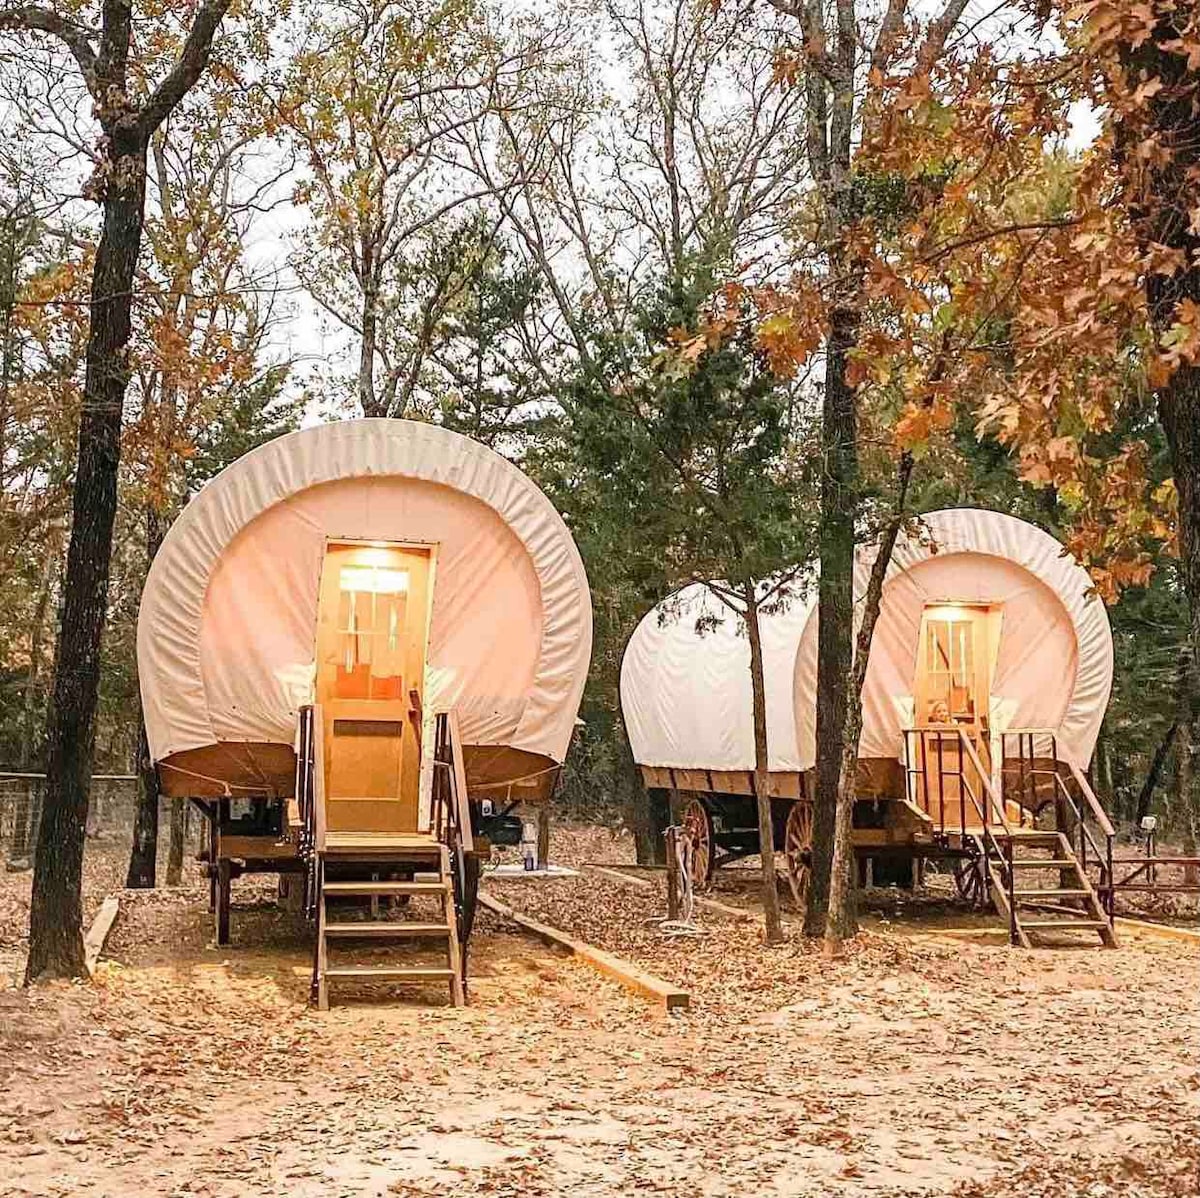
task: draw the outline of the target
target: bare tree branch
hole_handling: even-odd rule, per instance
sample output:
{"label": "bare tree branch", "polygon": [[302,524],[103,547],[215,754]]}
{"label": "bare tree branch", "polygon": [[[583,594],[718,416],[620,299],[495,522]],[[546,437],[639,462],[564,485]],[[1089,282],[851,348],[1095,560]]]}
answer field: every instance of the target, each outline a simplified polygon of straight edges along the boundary
{"label": "bare tree branch", "polygon": [[97,65],[97,55],[92,42],[95,33],[82,24],[57,12],[33,4],[0,9],[0,33],[7,31],[23,31],[44,33],[56,38],[65,45],[75,59],[93,97],[97,94],[95,84]]}
{"label": "bare tree branch", "polygon": [[943,54],[947,40],[968,6],[969,0],[946,0],[946,4],[940,15],[929,25],[925,39],[918,51],[916,69],[918,75],[929,73]]}
{"label": "bare tree branch", "polygon": [[206,0],[197,13],[183,48],[174,66],[142,108],[138,120],[138,130],[141,138],[148,140],[150,136],[200,78],[210,58],[213,38],[232,0]]}
{"label": "bare tree branch", "polygon": [[885,73],[889,64],[907,12],[908,0],[888,0],[888,6],[879,28],[871,57],[871,69]]}

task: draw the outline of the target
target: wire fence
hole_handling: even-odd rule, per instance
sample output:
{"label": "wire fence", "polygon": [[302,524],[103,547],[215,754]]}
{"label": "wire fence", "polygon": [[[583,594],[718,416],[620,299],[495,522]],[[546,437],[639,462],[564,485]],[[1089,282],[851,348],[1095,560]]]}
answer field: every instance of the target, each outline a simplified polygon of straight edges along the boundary
{"label": "wire fence", "polygon": [[[38,836],[43,806],[45,775],[30,773],[0,772],[0,860],[11,873],[31,867]],[[138,782],[135,775],[96,775],[92,777],[86,834],[90,846],[110,845],[116,850],[127,852],[135,821],[138,797]],[[167,846],[174,806],[182,800],[161,799],[159,807],[159,838],[160,854]],[[199,834],[199,822],[194,813],[186,813],[181,806],[175,815],[185,814],[185,849],[191,849]]]}

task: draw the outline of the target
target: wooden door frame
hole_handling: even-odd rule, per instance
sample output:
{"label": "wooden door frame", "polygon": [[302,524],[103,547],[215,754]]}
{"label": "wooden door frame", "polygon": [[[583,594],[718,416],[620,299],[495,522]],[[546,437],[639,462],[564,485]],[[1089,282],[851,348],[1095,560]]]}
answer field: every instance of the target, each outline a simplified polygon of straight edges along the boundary
{"label": "wooden door frame", "polygon": [[[976,699],[975,721],[985,718],[990,722],[991,690],[997,662],[1003,616],[1003,602],[992,601],[932,600],[924,602],[919,623],[913,682],[914,722],[919,726],[929,722],[917,703],[920,693],[919,683],[928,675],[925,661],[930,609],[954,609],[972,612],[972,618],[948,623],[970,623],[973,628],[984,628],[986,642],[982,655],[977,644],[973,645],[972,686]],[[991,619],[999,616],[993,643]]]}
{"label": "wooden door frame", "polygon": [[[973,721],[969,726],[952,719],[946,727],[968,731],[981,754],[993,786],[997,783],[999,764],[995,759],[992,742],[991,700],[1003,626],[1004,602],[999,600],[936,599],[924,601],[919,623],[913,682],[913,724],[918,728],[932,726],[928,714],[929,705],[927,652],[931,611],[950,609],[971,614],[964,620],[941,620],[947,623],[966,623],[972,626],[971,688],[975,704]],[[939,795],[939,803],[944,812],[947,800]]]}
{"label": "wooden door frame", "polygon": [[[404,692],[399,699],[338,700],[338,704],[367,705],[356,718],[369,718],[368,707],[376,703],[381,716],[388,709],[388,720],[394,718],[396,710],[401,710],[402,739],[400,787],[402,794],[410,784],[414,791],[413,816],[419,829],[421,821],[422,760],[420,750],[422,739],[419,732],[414,732],[408,719],[411,690],[415,687],[423,705],[427,671],[439,542],[339,536],[326,534],[317,581],[317,609],[314,633],[314,697],[319,704],[327,697],[322,690],[323,642],[322,623],[327,582],[326,569],[331,557],[340,550],[377,549],[424,556],[424,610],[414,614],[419,620],[422,631],[421,662],[418,673],[404,678]],[[327,770],[333,737],[326,735],[326,760],[321,769]],[[328,723],[336,718],[331,699],[323,721]],[[339,796],[329,793],[326,797],[335,805]]]}

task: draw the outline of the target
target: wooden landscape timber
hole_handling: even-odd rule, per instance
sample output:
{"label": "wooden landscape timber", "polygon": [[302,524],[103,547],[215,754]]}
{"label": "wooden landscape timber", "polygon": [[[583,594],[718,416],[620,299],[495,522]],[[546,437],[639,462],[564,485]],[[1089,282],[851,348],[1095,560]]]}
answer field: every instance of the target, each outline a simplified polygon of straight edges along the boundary
{"label": "wooden landscape timber", "polygon": [[573,938],[564,932],[520,913],[504,902],[481,891],[478,902],[485,908],[509,920],[550,946],[563,949],[624,986],[649,998],[668,1012],[689,1009],[690,997],[688,992],[610,953]]}
{"label": "wooden landscape timber", "polygon": [[117,896],[109,896],[102,903],[83,941],[86,967],[89,976],[94,976],[104,946],[119,914],[119,900]]}
{"label": "wooden landscape timber", "polygon": [[1195,945],[1200,945],[1200,928],[1191,928],[1161,923],[1150,920],[1119,916],[1115,920],[1117,927],[1148,935],[1186,942]]}

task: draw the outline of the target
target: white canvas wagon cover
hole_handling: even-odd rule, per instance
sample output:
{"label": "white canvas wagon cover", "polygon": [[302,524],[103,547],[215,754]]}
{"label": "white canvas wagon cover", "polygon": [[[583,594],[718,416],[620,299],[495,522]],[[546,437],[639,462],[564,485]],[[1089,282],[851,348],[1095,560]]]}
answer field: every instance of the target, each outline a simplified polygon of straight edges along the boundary
{"label": "white canvas wagon cover", "polygon": [[436,545],[424,702],[429,709],[458,708],[464,741],[472,748],[476,777],[536,769],[539,763],[561,763],[568,747],[590,657],[592,625],[589,591],[582,561],[564,521],[543,493],[517,467],[483,445],[435,425],[394,419],[364,419],[325,424],[287,435],[249,452],[206,485],[175,521],[152,564],[137,623],[139,676],[150,751],[169,793],[209,794],[214,786],[286,785],[300,705],[312,701],[320,574],[327,542],[340,539]]}
{"label": "white canvas wagon cover", "polygon": [[[864,726],[859,757],[897,761],[903,754],[903,728],[913,725],[912,700],[921,617],[926,604],[952,602],[1000,605],[1004,614],[991,697],[993,728],[1053,728],[1063,755],[1085,769],[1090,761],[1111,690],[1114,653],[1104,604],[1091,592],[1091,578],[1049,533],[1012,516],[980,509],[950,509],[921,516],[919,533],[900,538],[889,567],[863,695]],[[696,586],[646,614],[631,638],[622,663],[621,704],[635,760],[641,766],[687,770],[750,771],[754,765],[748,642],[737,618],[729,615],[715,631],[697,626],[696,615],[720,605]],[[771,771],[804,772],[815,765],[817,626],[815,594],[762,621]],[[856,558],[855,591],[860,609],[875,551],[866,547]]]}

